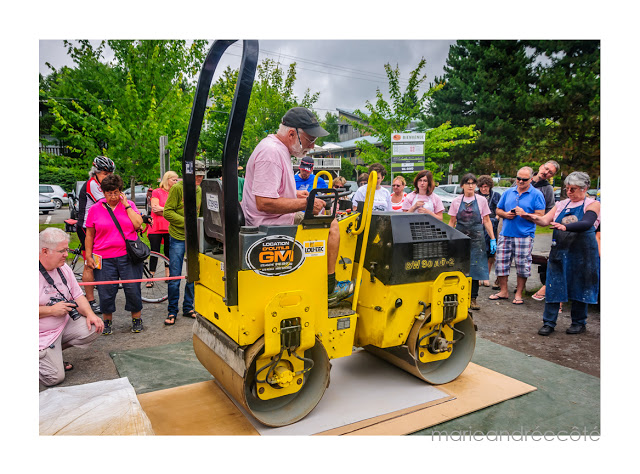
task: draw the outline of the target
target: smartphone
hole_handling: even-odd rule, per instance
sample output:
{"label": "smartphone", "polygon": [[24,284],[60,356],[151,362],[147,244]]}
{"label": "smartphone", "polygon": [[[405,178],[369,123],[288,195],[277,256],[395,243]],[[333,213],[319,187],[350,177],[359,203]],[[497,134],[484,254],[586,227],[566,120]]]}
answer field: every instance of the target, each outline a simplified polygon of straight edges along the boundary
{"label": "smartphone", "polygon": [[512,208],[514,209],[511,209],[510,213],[516,213],[516,208]]}

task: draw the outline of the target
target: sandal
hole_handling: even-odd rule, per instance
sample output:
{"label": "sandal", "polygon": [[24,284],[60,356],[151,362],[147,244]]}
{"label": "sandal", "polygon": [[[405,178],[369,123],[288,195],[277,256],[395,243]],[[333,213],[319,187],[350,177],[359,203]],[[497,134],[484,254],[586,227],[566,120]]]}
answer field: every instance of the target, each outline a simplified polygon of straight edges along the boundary
{"label": "sandal", "polygon": [[147,282],[146,287],[147,288],[153,288],[154,286],[154,282],[150,281],[151,282]]}
{"label": "sandal", "polygon": [[164,323],[166,326],[170,326],[175,324],[176,316],[171,314],[170,313],[164,322]]}
{"label": "sandal", "polygon": [[195,310],[191,310],[185,313],[183,310],[183,316],[186,317],[194,319],[196,319],[197,312],[196,314]]}
{"label": "sandal", "polygon": [[74,366],[69,362],[64,361],[63,363],[64,367],[64,371],[67,372],[73,370]]}
{"label": "sandal", "polygon": [[545,295],[541,295],[537,292],[531,296],[532,298],[533,299],[537,301],[544,301],[545,297]]}

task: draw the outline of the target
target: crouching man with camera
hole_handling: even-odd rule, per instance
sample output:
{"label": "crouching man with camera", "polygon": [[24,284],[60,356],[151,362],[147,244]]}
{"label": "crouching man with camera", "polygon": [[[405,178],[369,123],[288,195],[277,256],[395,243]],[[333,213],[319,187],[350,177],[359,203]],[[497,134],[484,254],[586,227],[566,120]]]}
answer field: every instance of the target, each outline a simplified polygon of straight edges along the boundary
{"label": "crouching man with camera", "polygon": [[65,261],[68,254],[69,236],[61,229],[50,227],[39,233],[39,379],[47,387],[61,383],[65,377],[65,373],[74,367],[62,360],[62,350],[74,346],[87,346],[102,333],[104,326],[102,319],[95,315],[76,280],[72,271]]}

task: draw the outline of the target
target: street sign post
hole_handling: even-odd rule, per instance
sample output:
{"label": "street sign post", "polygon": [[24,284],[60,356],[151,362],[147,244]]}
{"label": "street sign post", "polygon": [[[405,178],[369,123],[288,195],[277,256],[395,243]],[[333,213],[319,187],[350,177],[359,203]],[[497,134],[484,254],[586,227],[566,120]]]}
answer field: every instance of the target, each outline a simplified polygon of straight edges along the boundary
{"label": "street sign post", "polygon": [[400,133],[395,132],[391,134],[392,153],[391,154],[391,180],[392,182],[394,173],[411,173],[423,170],[425,166],[424,149],[425,133]]}

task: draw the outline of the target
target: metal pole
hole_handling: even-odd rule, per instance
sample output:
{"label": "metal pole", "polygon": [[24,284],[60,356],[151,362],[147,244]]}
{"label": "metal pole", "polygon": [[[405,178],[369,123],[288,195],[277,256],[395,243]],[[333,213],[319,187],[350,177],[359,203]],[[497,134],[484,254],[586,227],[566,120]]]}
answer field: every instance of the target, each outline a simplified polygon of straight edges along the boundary
{"label": "metal pole", "polygon": [[168,156],[168,151],[166,148],[168,144],[168,136],[159,136],[159,146],[160,168],[160,180],[169,169]]}

